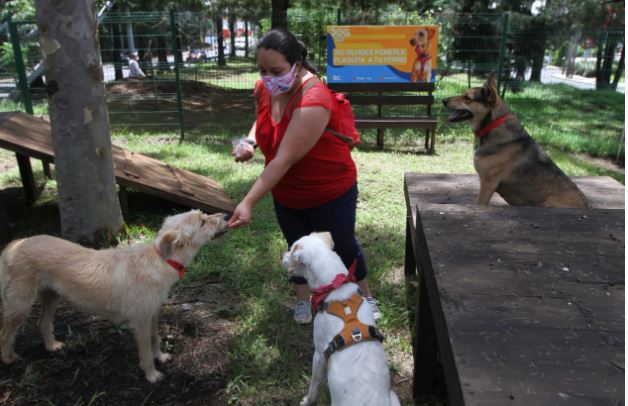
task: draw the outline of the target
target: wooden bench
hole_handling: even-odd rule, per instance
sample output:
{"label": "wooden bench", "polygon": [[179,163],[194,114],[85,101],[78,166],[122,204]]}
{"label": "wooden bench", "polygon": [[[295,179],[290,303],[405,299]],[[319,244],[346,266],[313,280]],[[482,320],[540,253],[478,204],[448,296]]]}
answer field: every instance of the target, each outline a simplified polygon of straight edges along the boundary
{"label": "wooden bench", "polygon": [[[431,108],[434,101],[434,83],[328,83],[328,88],[345,93],[353,106],[376,106],[376,114],[363,114],[360,109],[354,109],[356,116],[356,128],[377,128],[377,147],[383,149],[383,130],[387,128],[412,128],[425,130],[425,148],[431,154],[434,150],[437,120],[432,114]],[[401,115],[386,111],[392,106],[418,106],[416,114],[407,114]]]}

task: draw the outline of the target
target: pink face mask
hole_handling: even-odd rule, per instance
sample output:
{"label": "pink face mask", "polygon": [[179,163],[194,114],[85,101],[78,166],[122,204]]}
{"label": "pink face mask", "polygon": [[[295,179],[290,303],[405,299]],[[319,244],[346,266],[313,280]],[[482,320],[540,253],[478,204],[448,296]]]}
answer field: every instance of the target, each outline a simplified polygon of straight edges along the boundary
{"label": "pink face mask", "polygon": [[280,76],[262,75],[262,80],[270,94],[274,96],[284,93],[289,90],[293,83],[295,79],[296,75],[296,68],[297,64],[295,63],[292,68],[287,74]]}

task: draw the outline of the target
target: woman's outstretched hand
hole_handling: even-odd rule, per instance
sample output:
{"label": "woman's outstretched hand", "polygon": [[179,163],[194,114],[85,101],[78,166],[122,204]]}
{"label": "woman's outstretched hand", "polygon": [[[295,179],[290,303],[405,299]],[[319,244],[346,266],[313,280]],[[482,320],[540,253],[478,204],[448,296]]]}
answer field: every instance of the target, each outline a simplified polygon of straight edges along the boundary
{"label": "woman's outstretched hand", "polygon": [[228,222],[228,227],[233,228],[238,228],[250,224],[252,217],[252,211],[253,207],[249,204],[243,201],[237,206],[233,213]]}

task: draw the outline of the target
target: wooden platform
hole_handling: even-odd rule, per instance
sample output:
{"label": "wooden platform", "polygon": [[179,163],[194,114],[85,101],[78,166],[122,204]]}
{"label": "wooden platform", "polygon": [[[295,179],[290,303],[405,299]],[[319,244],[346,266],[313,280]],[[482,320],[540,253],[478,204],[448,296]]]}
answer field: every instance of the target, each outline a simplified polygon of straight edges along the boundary
{"label": "wooden platform", "polygon": [[[235,207],[234,203],[226,194],[220,185],[212,179],[184,170],[173,167],[150,157],[113,146],[112,151],[116,180],[122,191],[128,188],[159,197],[193,208],[197,208],[209,212],[223,212],[232,213]],[[23,183],[26,188],[33,188],[32,171],[29,175],[30,167],[29,157],[52,163],[54,159],[52,144],[50,122],[19,111],[9,113],[0,113],[0,147],[16,152]],[[26,190],[27,195],[32,192]]]}
{"label": "wooden platform", "polygon": [[557,209],[507,206],[497,195],[488,207],[473,204],[479,187],[476,175],[431,174],[408,174],[404,177],[408,213],[406,240],[406,275],[412,287],[408,302],[413,314],[413,344],[415,360],[414,399],[424,399],[434,393],[440,364],[443,370],[449,405],[561,405],[624,404],[624,295],[625,245],[624,186],[608,177],[573,178],[588,198],[592,209]]}

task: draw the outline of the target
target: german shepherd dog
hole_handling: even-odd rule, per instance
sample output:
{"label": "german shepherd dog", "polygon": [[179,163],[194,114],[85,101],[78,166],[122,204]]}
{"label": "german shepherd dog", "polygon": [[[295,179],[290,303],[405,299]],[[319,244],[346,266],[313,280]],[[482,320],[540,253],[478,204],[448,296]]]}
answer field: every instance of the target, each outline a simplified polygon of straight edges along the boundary
{"label": "german shepherd dog", "polygon": [[468,121],[478,140],[478,147],[474,155],[474,165],[480,179],[480,189],[477,203],[483,205],[488,204],[495,191],[510,205],[548,207],[577,208],[587,207],[587,201],[584,195],[578,188],[540,148],[521,124],[518,119],[509,113],[509,109],[499,95],[496,84],[496,75],[492,74],[483,86],[469,89],[462,95],[444,99],[443,103],[446,108],[453,111],[448,118],[448,122],[459,122]]}

